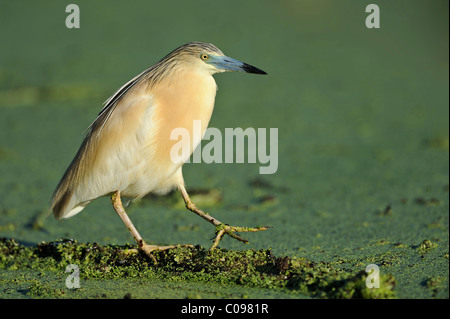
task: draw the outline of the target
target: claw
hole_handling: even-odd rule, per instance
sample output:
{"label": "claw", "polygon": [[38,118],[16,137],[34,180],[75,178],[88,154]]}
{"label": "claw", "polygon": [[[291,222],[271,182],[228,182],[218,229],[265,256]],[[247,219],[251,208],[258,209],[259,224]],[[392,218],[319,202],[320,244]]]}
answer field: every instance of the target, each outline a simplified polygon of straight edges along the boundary
{"label": "claw", "polygon": [[145,243],[140,243],[139,247],[146,255],[152,259],[155,265],[159,264],[158,263],[156,259],[152,253],[154,251],[161,251],[175,248],[180,247],[193,247],[193,246],[188,244],[186,245],[177,245],[163,246],[153,245],[149,245]]}
{"label": "claw", "polygon": [[210,249],[210,251],[216,248],[218,245],[224,234],[226,234],[233,238],[238,240],[244,243],[248,243],[248,240],[234,233],[237,232],[254,232],[267,230],[271,226],[255,227],[243,227],[231,226],[223,224],[221,224],[216,227],[216,236],[214,241]]}

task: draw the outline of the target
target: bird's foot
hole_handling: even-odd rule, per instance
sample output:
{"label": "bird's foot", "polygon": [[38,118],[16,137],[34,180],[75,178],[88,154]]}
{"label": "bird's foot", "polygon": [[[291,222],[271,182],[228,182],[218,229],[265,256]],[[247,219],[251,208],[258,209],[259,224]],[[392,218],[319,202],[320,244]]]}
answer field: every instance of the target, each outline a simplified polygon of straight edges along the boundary
{"label": "bird's foot", "polygon": [[213,244],[210,249],[210,251],[216,248],[223,236],[224,235],[226,234],[233,238],[238,240],[244,243],[248,243],[248,240],[236,234],[235,232],[255,232],[267,230],[267,229],[272,227],[270,226],[246,227],[229,226],[221,223],[217,226],[216,227],[216,236]]}
{"label": "bird's foot", "polygon": [[242,227],[230,226],[223,223],[216,219],[210,215],[197,208],[195,204],[191,201],[187,192],[184,185],[179,185],[179,189],[182,195],[186,205],[186,208],[194,213],[212,224],[216,227],[216,236],[213,244],[210,249],[210,251],[216,248],[222,237],[226,234],[244,243],[248,243],[248,240],[236,234],[235,232],[255,232],[267,230],[271,226],[249,227]]}
{"label": "bird's foot", "polygon": [[140,243],[139,244],[139,249],[144,252],[147,256],[151,258],[155,264],[156,265],[157,264],[157,260],[156,259],[152,253],[154,251],[162,251],[175,248],[182,247],[193,247],[193,246],[188,244],[184,245],[171,245],[167,246],[151,245],[144,243],[146,242],[142,242]]}

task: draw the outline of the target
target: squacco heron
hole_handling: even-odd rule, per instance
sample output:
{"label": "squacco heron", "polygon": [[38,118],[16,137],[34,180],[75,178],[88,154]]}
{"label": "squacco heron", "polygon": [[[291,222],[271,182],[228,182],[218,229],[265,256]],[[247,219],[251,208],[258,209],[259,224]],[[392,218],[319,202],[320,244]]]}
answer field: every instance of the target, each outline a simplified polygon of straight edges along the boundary
{"label": "squacco heron", "polygon": [[[228,71],[243,71],[248,73],[267,74],[262,70],[226,56],[215,45],[199,42],[191,42],[177,48],[157,63],[130,80],[105,101],[104,106],[93,123],[89,127],[86,135],[77,153],[59,183],[53,195],[50,208],[57,219],[72,217],[84,209],[92,200],[107,195],[111,195],[112,205],[136,241],[139,248],[155,261],[151,251],[168,249],[176,246],[159,246],[146,244],[126,213],[120,197],[139,198],[151,193],[162,195],[178,187],[188,209],[214,225],[216,229],[216,236],[211,248],[214,249],[225,234],[246,243],[248,241],[235,233],[242,232],[253,232],[265,230],[269,227],[239,227],[226,225],[199,209],[190,199],[185,187],[182,172],[183,161],[175,162],[171,160],[170,150],[177,141],[170,139],[171,130],[182,127],[192,134],[194,121],[200,121],[202,137],[205,132],[213,111],[217,86],[212,74]],[[201,141],[191,139],[186,146],[190,151],[189,157]]]}

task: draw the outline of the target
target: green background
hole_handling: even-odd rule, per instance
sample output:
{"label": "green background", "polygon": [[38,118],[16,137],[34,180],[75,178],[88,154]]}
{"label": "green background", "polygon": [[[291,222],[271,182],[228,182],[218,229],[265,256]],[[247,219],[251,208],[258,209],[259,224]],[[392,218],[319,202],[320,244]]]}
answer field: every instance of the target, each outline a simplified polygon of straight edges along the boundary
{"label": "green background", "polygon": [[[178,46],[190,41],[213,42],[227,55],[266,70],[267,76],[232,73],[215,75],[219,88],[211,126],[223,130],[228,127],[278,128],[278,171],[272,175],[258,175],[259,164],[185,164],[184,175],[188,190],[219,190],[223,200],[208,205],[204,200],[196,203],[224,223],[241,226],[272,225],[272,230],[248,235],[250,246],[225,237],[220,246],[231,249],[272,249],[275,254],[305,257],[314,261],[340,261],[352,271],[364,270],[371,263],[379,264],[381,272],[393,274],[397,281],[397,296],[401,298],[448,298],[449,190],[449,82],[448,1],[377,1],[381,14],[381,29],[367,29],[365,23],[367,1],[127,1],[78,1],[81,17],[79,30],[65,27],[67,1],[38,1],[0,2],[0,197],[0,237],[14,238],[22,244],[31,245],[64,237],[106,244],[121,244],[134,241],[106,198],[96,200],[77,216],[61,222],[46,216],[49,199],[60,178],[79,147],[85,130],[100,110],[103,102],[120,86]],[[128,207],[129,215],[144,238],[152,243],[165,244],[188,243],[210,246],[214,227],[167,199],[146,199]],[[418,247],[426,239],[437,245],[427,254],[418,253]],[[444,285],[438,289],[430,289],[426,282],[439,277]],[[271,291],[249,296],[273,298],[283,297]],[[22,297],[2,290],[0,297]]]}

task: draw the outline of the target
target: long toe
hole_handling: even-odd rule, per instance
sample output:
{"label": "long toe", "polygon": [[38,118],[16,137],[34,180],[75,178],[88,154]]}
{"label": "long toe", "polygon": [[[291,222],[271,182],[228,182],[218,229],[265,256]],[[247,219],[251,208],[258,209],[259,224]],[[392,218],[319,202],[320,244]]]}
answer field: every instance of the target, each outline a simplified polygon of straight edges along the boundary
{"label": "long toe", "polygon": [[167,246],[153,245],[145,244],[144,242],[140,248],[145,254],[153,260],[155,264],[157,264],[157,260],[156,259],[152,253],[154,251],[162,251],[170,249],[172,249],[180,247],[192,247],[194,246],[189,244],[179,245],[171,245]]}

